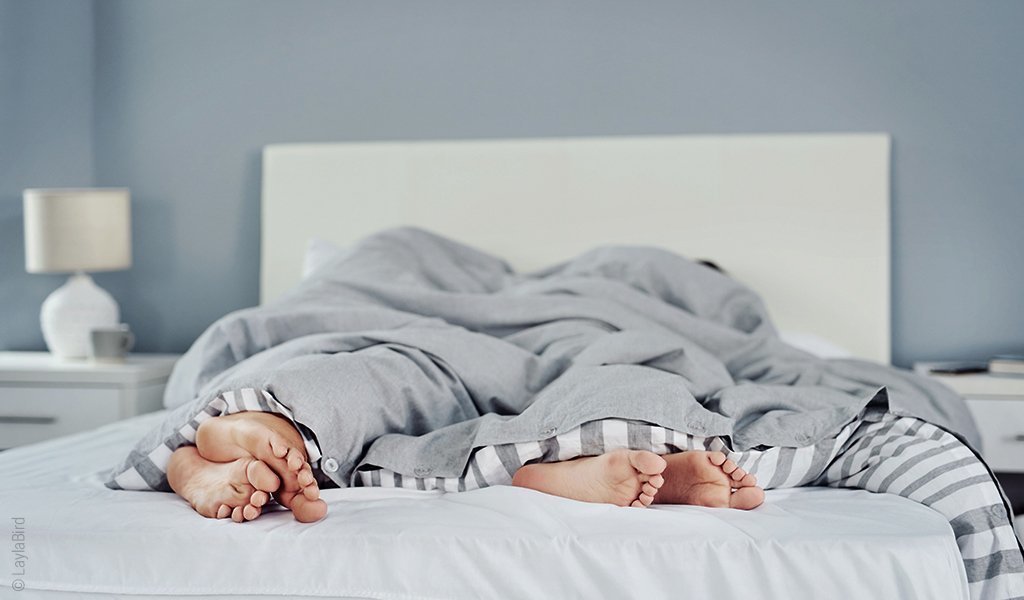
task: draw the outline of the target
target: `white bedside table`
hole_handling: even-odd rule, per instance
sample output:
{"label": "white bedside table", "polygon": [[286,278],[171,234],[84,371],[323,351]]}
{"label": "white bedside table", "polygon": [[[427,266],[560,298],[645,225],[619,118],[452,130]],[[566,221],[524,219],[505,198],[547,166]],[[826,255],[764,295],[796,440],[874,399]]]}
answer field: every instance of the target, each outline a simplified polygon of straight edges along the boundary
{"label": "white bedside table", "polygon": [[930,373],[929,368],[933,363],[915,363],[915,371],[946,384],[965,398],[982,436],[984,457],[994,471],[1002,473],[1024,473],[1024,377],[998,376],[987,374],[942,375]]}
{"label": "white bedside table", "polygon": [[66,361],[55,359],[47,352],[0,352],[0,450],[92,428],[121,419],[161,409],[164,386],[178,355],[140,354],[129,355],[123,363],[101,363],[86,361]]}

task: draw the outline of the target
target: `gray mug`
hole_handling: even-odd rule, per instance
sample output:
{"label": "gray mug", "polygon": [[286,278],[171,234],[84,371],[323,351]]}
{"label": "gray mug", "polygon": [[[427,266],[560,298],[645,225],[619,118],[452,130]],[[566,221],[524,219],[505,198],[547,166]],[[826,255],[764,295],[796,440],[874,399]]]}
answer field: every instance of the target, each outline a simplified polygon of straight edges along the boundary
{"label": "gray mug", "polygon": [[135,338],[127,324],[123,324],[116,327],[93,329],[90,333],[90,358],[97,361],[114,362],[123,361],[126,354],[134,346]]}

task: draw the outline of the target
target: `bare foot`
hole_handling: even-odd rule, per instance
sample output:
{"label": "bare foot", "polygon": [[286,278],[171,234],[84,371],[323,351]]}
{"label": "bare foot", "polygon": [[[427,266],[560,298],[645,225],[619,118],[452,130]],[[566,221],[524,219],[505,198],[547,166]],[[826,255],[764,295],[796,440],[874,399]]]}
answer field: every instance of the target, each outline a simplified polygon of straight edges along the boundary
{"label": "bare foot", "polygon": [[666,468],[666,461],[658,455],[644,451],[618,450],[594,457],[586,457],[564,462],[531,464],[521,467],[513,477],[513,485],[586,502],[607,503],[623,506],[645,507],[650,505],[664,482],[661,472]]}
{"label": "bare foot", "polygon": [[747,510],[757,507],[764,502],[764,490],[757,486],[756,478],[739,467],[722,452],[712,451],[687,451],[664,456],[668,464],[664,472],[665,482],[656,498],[656,502],[667,504],[681,504],[711,507],[728,507]]}
{"label": "bare foot", "polygon": [[294,517],[301,522],[312,522],[323,518],[327,511],[327,504],[319,499],[319,489],[311,470],[301,435],[285,418],[269,413],[250,411],[206,419],[197,429],[196,443],[200,456],[212,461],[225,462],[247,457],[259,459],[271,467],[281,479],[281,486],[274,495],[277,500],[292,511]]}
{"label": "bare foot", "polygon": [[235,522],[249,521],[258,517],[271,495],[280,487],[280,478],[264,463],[251,457],[220,463],[209,461],[200,456],[196,448],[191,446],[185,446],[176,450],[170,458],[167,472],[169,484],[178,495],[187,500],[198,513],[207,518],[225,518],[230,516]]}

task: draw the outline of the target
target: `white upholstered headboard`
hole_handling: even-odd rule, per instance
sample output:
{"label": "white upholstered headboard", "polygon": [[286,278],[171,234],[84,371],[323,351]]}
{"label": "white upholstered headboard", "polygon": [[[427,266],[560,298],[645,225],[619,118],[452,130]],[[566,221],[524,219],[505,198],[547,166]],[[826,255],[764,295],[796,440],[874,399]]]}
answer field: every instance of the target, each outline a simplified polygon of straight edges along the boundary
{"label": "white upholstered headboard", "polygon": [[417,225],[498,254],[523,271],[546,266],[599,244],[655,244],[692,257],[710,258],[761,293],[780,329],[809,332],[831,339],[861,357],[890,361],[889,138],[886,134],[799,134],[494,140],[271,145],[264,149],[262,210],[261,301],[269,300],[298,281],[307,240],[317,237],[345,245],[384,227]]}

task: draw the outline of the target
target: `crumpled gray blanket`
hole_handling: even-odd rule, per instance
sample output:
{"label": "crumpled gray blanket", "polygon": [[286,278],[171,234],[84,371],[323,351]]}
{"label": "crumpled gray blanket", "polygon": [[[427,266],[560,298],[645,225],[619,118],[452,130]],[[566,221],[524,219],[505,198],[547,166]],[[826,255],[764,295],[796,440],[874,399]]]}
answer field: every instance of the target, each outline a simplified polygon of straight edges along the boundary
{"label": "crumpled gray blanket", "polygon": [[402,228],[371,235],[309,277],[282,298],[270,304],[229,314],[211,326],[179,362],[166,388],[172,402],[188,400],[139,443],[120,469],[163,443],[170,449],[187,441],[176,433],[220,393],[245,388],[265,389],[316,437],[324,458],[333,458],[340,467],[328,475],[341,487],[349,485],[357,467],[380,467],[415,476],[460,477],[474,447],[543,439],[602,418],[634,419],[701,436],[724,436],[735,451],[764,446],[807,446],[835,433],[872,402],[898,415],[916,416],[954,432],[977,449],[980,437],[962,399],[944,386],[904,370],[858,360],[822,360],[781,342],[758,295],[731,277],[666,251],[642,247],[602,247],[539,273],[518,274],[499,258],[419,229]]}

